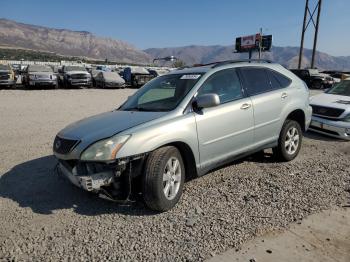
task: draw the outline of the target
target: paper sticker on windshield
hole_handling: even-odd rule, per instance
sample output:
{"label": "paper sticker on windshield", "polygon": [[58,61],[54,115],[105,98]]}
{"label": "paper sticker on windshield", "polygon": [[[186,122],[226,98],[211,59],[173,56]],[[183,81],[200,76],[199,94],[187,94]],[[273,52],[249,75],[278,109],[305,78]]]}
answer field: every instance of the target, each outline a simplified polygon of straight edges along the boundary
{"label": "paper sticker on windshield", "polygon": [[187,75],[183,75],[180,79],[187,80],[193,80],[197,79],[202,75],[198,74],[191,74]]}

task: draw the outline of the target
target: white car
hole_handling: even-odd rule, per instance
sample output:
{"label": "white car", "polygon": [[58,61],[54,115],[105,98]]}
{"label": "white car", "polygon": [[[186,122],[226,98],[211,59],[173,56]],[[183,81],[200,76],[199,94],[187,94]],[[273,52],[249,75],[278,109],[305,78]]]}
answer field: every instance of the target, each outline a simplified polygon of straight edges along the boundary
{"label": "white car", "polygon": [[310,98],[310,104],[313,109],[312,121],[309,129],[330,136],[339,138],[350,141],[350,78],[336,84],[334,87],[322,94],[316,95]]}

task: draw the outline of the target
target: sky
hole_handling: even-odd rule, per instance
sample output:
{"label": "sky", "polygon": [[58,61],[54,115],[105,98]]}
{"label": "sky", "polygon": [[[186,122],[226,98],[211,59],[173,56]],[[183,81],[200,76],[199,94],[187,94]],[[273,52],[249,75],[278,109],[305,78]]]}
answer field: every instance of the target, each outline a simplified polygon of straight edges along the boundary
{"label": "sky", "polygon": [[[25,23],[50,27],[92,32],[96,35],[126,41],[141,49],[156,47],[172,47],[190,45],[233,45],[235,38],[244,35],[256,34],[263,27],[263,34],[273,34],[274,46],[299,46],[300,42],[305,3],[305,0],[199,0],[142,0],[99,0],[86,0],[82,1],[78,0],[15,0],[1,0],[0,18],[5,18]],[[349,32],[350,20],[350,0],[323,0],[319,34],[318,50],[337,56],[350,55],[350,36]],[[312,43],[314,32],[311,26],[306,33],[305,48],[312,48]],[[318,0],[309,0],[311,8],[315,6]]]}

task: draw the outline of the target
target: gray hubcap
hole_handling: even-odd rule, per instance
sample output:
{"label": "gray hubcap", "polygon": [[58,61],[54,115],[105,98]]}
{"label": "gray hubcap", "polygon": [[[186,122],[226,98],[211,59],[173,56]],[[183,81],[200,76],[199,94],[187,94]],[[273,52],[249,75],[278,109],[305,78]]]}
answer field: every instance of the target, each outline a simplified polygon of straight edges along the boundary
{"label": "gray hubcap", "polygon": [[285,143],[285,147],[286,151],[289,155],[292,155],[297,151],[299,143],[299,133],[296,127],[291,127],[288,131],[286,135]]}
{"label": "gray hubcap", "polygon": [[181,168],[179,160],[175,157],[171,157],[168,161],[165,167],[163,175],[163,190],[165,197],[169,200],[171,200],[175,198],[179,190],[181,181]]}

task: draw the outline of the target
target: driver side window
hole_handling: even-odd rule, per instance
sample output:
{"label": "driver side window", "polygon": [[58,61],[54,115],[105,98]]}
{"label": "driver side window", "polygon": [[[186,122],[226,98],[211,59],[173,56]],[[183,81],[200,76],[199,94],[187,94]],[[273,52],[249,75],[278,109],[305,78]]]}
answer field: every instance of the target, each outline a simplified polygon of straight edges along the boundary
{"label": "driver side window", "polygon": [[225,103],[239,99],[243,97],[241,85],[239,78],[235,69],[226,69],[215,73],[208,78],[201,87],[198,91],[197,96],[211,93],[215,93],[219,96],[221,104]]}

